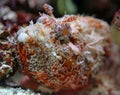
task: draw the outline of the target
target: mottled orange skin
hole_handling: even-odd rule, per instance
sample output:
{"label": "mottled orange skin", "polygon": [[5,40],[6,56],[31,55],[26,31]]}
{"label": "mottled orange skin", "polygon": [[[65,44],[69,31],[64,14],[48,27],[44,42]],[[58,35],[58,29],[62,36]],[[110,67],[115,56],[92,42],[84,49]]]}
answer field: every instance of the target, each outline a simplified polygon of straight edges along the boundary
{"label": "mottled orange skin", "polygon": [[[23,88],[27,88],[31,89],[36,92],[38,87],[39,87],[39,83],[37,82],[33,79],[27,76],[25,76],[21,79],[20,83]],[[62,90],[58,92],[54,93],[57,95],[79,95],[79,91],[81,90],[77,89],[65,89],[67,90]]]}
{"label": "mottled orange skin", "polygon": [[[54,89],[55,92],[63,89],[71,89],[69,88],[75,89],[85,87],[83,86],[87,85],[87,82],[89,77],[89,73],[86,71],[85,71],[83,76],[79,77],[78,76],[79,71],[82,67],[81,65],[77,66],[78,65],[73,65],[72,62],[74,63],[75,59],[73,58],[75,57],[62,60],[65,62],[59,63],[63,65],[61,69],[60,65],[56,64],[52,65],[50,71],[54,76],[49,76],[46,71],[38,72],[40,71],[36,72],[33,72],[28,70],[29,66],[29,62],[28,64],[27,59],[27,58],[33,53],[29,52],[26,53],[27,46],[26,48],[25,45],[21,44],[19,44],[19,48],[20,58],[23,64],[23,69],[25,74],[29,76],[30,78],[34,78],[38,84],[42,84],[51,89]],[[71,61],[70,59],[71,59],[73,60]],[[53,78],[54,80],[51,79]],[[53,81],[55,80],[56,82]],[[63,83],[61,82],[64,81]]]}

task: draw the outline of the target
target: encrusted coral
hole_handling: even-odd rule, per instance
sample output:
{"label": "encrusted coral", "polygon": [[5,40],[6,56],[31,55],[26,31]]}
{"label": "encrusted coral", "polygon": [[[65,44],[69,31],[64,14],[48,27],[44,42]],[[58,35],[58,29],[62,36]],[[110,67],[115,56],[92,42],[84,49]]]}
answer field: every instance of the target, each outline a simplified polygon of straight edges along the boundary
{"label": "encrusted coral", "polygon": [[6,77],[9,77],[9,74],[12,73],[13,73],[13,71],[15,68],[17,63],[16,59],[16,55],[17,53],[14,45],[8,41],[6,35],[10,35],[8,33],[1,29],[0,30],[0,80]]}

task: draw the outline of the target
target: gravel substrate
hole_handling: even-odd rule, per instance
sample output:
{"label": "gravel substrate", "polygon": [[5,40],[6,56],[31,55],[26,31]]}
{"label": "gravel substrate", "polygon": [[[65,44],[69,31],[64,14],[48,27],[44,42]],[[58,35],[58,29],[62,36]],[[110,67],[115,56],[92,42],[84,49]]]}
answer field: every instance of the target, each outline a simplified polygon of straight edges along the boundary
{"label": "gravel substrate", "polygon": [[1,87],[0,85],[0,95],[42,95],[39,93],[35,93],[28,89],[29,90],[24,90],[21,88],[15,88],[5,87]]}

